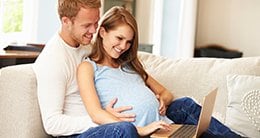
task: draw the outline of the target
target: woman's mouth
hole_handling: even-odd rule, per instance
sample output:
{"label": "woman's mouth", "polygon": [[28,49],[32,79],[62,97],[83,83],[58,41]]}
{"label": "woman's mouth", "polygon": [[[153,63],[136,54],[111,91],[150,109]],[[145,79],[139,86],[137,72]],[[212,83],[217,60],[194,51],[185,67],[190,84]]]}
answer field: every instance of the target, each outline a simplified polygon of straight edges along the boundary
{"label": "woman's mouth", "polygon": [[114,50],[119,53],[121,53],[123,50],[120,49],[115,47]]}

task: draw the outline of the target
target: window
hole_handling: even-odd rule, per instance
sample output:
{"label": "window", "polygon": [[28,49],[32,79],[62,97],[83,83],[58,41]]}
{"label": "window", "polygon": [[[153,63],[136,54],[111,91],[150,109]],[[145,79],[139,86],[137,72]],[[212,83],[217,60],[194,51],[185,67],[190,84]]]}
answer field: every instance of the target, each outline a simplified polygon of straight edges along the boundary
{"label": "window", "polygon": [[36,0],[0,0],[0,48],[2,48],[8,44],[9,43],[21,43],[33,40],[32,33],[35,26],[32,25],[35,20],[34,15],[36,7]]}
{"label": "window", "polygon": [[23,12],[23,0],[2,0],[1,3],[1,10],[2,16],[1,14],[2,22],[1,29],[3,33],[8,33],[21,32],[22,30]]}

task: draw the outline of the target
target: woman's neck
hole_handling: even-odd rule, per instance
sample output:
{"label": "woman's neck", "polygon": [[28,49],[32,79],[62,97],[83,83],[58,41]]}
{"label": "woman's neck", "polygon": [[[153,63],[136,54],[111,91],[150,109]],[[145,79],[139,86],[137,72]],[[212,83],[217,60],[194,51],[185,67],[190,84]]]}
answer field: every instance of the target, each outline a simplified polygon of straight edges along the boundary
{"label": "woman's neck", "polygon": [[[118,68],[120,66],[115,60],[115,59],[110,58],[109,60],[106,56],[103,60],[96,64],[98,64],[104,66],[108,66],[114,68]],[[96,59],[91,59],[96,62],[98,60]]]}

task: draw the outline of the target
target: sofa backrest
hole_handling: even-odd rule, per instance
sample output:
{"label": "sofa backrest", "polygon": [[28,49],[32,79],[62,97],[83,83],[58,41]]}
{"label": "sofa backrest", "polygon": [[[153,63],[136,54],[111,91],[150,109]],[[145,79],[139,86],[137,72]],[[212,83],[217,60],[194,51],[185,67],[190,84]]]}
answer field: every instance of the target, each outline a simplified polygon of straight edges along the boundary
{"label": "sofa backrest", "polygon": [[1,127],[0,132],[0,137],[3,138],[37,138],[44,138],[49,137],[45,132],[42,126],[42,123],[39,108],[37,97],[36,88],[36,80],[35,75],[32,69],[32,64],[25,64],[23,65],[19,65],[6,67],[1,69],[0,80],[0,112],[1,115],[0,120]]}
{"label": "sofa backrest", "polygon": [[260,76],[260,57],[248,57],[231,59],[215,58],[192,58],[172,59],[158,56],[147,53],[140,52],[139,57],[147,71],[157,80],[172,92],[176,97],[189,96],[195,98],[200,104],[204,96],[209,92],[218,86],[218,92],[214,109],[214,116],[223,122],[225,121],[226,110],[228,94],[226,79],[226,76],[230,74],[251,75]]}

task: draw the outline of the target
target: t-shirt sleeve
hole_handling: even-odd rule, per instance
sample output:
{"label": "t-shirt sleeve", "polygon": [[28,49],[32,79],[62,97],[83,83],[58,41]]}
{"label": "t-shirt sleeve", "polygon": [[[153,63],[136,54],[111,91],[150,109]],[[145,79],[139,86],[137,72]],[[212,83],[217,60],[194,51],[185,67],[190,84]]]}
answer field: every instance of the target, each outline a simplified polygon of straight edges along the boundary
{"label": "t-shirt sleeve", "polygon": [[64,63],[52,61],[51,60],[45,64],[39,64],[35,63],[33,67],[37,78],[37,90],[40,109],[42,117],[43,124],[46,132],[49,134],[54,136],[69,135],[81,133],[91,127],[96,126],[91,120],[90,116],[70,116],[63,114],[63,111],[65,96],[67,82],[66,69],[60,67],[64,67]]}

